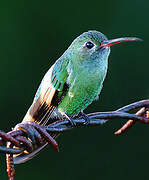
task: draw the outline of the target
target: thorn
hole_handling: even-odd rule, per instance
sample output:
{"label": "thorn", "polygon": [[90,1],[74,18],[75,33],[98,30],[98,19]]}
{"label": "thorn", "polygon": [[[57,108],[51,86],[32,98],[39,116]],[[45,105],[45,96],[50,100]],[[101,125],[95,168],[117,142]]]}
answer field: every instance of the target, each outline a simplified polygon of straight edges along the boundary
{"label": "thorn", "polygon": [[57,153],[58,151],[59,153],[59,149],[58,145],[58,144],[54,146],[56,147],[53,146]]}
{"label": "thorn", "polygon": [[115,135],[119,135],[123,132],[119,129],[118,131],[114,132]]}

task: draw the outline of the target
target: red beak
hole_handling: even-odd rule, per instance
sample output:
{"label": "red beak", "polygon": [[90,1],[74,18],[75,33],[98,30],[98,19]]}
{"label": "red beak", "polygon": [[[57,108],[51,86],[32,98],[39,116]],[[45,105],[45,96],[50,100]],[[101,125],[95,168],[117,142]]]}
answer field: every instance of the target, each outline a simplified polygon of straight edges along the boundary
{"label": "red beak", "polygon": [[134,37],[122,37],[124,38],[119,38],[110,40],[106,40],[101,43],[100,47],[104,47],[102,48],[106,47],[109,47],[115,44],[122,43],[120,42],[133,41],[142,41],[142,39]]}

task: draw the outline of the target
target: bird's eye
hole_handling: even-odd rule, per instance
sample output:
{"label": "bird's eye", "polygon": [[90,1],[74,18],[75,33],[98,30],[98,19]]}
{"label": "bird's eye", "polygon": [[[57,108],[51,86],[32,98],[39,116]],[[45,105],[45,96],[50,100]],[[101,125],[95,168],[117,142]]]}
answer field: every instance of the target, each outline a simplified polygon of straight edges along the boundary
{"label": "bird's eye", "polygon": [[87,42],[86,45],[87,48],[90,49],[94,47],[94,44],[91,42]]}

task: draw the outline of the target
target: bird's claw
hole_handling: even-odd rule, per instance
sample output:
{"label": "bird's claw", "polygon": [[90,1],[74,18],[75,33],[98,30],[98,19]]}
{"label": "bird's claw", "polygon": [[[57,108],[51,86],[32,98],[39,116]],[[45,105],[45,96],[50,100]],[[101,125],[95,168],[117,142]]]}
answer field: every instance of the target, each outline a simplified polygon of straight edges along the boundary
{"label": "bird's claw", "polygon": [[73,128],[74,127],[76,126],[76,123],[73,118],[69,116],[66,114],[63,115],[65,116],[67,120],[69,120]]}
{"label": "bird's claw", "polygon": [[79,116],[80,114],[80,118],[81,117],[85,120],[84,125],[88,125],[90,122],[90,118],[88,117],[89,116],[84,113],[85,112],[80,112]]}

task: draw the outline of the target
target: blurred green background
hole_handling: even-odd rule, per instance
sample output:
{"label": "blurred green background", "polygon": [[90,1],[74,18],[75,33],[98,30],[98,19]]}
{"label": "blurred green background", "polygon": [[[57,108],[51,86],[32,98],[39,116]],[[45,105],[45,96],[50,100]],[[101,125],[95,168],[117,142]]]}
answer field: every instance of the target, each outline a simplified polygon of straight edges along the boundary
{"label": "blurred green background", "polygon": [[[114,110],[122,106],[140,100],[149,98],[149,89],[148,78],[149,60],[148,47],[149,37],[148,33],[149,25],[148,21],[149,15],[148,13],[149,1],[145,0],[114,0],[70,1],[32,1],[0,1],[0,80],[1,84],[0,93],[0,113],[1,111],[0,126],[1,130],[8,131],[21,121],[31,103],[37,88],[43,76],[48,69],[55,61],[66,49],[74,38],[85,31],[92,30],[97,30],[103,32],[110,39],[125,36],[134,36],[142,38],[144,41],[140,43],[136,42],[121,44],[112,47],[112,51],[109,60],[109,69],[99,101],[95,102],[89,106],[86,112],[103,111]],[[107,180],[111,179],[132,180],[148,179],[149,149],[148,139],[149,135],[148,131],[149,127],[141,124],[138,124],[127,133],[121,136],[116,136],[112,133],[119,128],[125,121],[117,119],[110,122],[103,126],[91,128],[78,128],[70,132],[66,132],[57,139],[60,147],[60,153],[56,153],[52,148],[48,147],[39,155],[27,163],[16,166],[16,180],[34,179],[71,180],[88,180],[92,179],[97,180]],[[5,155],[0,155],[0,180],[7,180],[7,176],[5,164]]]}

